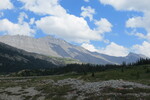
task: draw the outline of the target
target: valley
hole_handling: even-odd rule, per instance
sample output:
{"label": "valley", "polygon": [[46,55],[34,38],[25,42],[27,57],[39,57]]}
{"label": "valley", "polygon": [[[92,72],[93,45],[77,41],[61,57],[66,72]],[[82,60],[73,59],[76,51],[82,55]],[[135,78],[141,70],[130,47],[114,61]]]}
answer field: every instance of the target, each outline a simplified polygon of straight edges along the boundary
{"label": "valley", "polygon": [[[51,37],[44,37],[48,40],[43,39],[49,44],[48,46],[52,45],[56,47],[54,51],[57,51],[57,54],[61,54],[61,56],[54,56],[52,52],[48,55],[45,54],[40,51],[45,49],[40,49],[36,53],[37,48],[42,48],[38,46],[40,45],[34,46],[34,41],[38,41],[40,39],[34,39],[29,37],[19,36],[3,36],[7,38],[11,37],[11,41],[16,40],[13,42],[6,41],[0,42],[0,100],[150,100],[150,60],[146,56],[138,54],[130,53],[125,57],[115,57],[102,54],[94,52],[91,52],[80,47],[75,46],[68,43],[59,39],[55,39]],[[29,41],[33,44],[28,44],[29,48],[25,46],[25,48],[19,47],[27,44],[22,41]],[[35,48],[31,48],[29,51],[30,46]],[[22,43],[20,44],[14,44],[16,43]],[[42,47],[45,44],[41,44]],[[66,51],[70,49],[72,51]],[[2,36],[0,39],[2,41]]]}
{"label": "valley", "polygon": [[150,100],[150,0],[0,0],[0,100]]}
{"label": "valley", "polygon": [[[68,73],[59,75],[43,76],[18,77],[7,77],[1,76],[0,79],[0,99],[3,100],[10,100],[11,97],[12,99],[13,100],[102,100],[112,100],[116,99],[123,100],[149,100],[150,98],[150,68],[148,64],[148,66],[142,65],[144,66],[135,66],[131,68],[126,68],[122,73],[121,69],[116,69],[108,70],[100,72],[95,72],[95,73],[94,77],[90,76],[93,74],[89,73],[88,72],[85,76],[83,73],[79,74],[75,73]],[[146,71],[148,67],[149,71]],[[138,77],[137,73],[138,71],[139,75]]]}

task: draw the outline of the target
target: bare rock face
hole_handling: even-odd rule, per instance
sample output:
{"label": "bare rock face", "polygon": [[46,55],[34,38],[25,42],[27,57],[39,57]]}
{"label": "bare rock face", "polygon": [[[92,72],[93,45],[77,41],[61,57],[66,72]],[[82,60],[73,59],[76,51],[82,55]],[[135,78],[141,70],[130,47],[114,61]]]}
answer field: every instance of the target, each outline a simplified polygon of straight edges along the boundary
{"label": "bare rock face", "polygon": [[110,56],[98,53],[94,53],[87,50],[81,47],[70,44],[63,40],[54,38],[50,36],[49,36],[42,38],[35,38],[24,36],[15,35],[17,36],[10,36],[6,35],[4,36],[0,36],[0,42],[2,42],[9,45],[17,48],[22,49],[26,51],[40,54],[49,56],[71,58],[79,60],[82,62],[86,63],[99,64],[120,64],[124,61],[128,63],[137,61],[137,60],[142,57],[143,58],[146,56],[142,56],[137,54],[130,54],[126,57],[118,57]]}

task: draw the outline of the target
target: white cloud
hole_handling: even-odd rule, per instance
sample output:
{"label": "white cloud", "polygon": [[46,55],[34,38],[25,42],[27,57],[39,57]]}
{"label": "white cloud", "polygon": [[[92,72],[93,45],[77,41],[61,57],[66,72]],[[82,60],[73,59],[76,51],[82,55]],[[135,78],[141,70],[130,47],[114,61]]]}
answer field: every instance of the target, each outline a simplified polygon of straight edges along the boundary
{"label": "white cloud", "polygon": [[138,32],[133,33],[133,35],[137,36],[141,38],[146,39],[149,41],[150,41],[150,23],[149,25],[150,21],[150,18],[149,20],[150,16],[150,13],[144,13],[146,14],[142,17],[137,17],[129,18],[127,22],[126,23],[126,27],[135,29],[136,28],[144,28],[147,32],[147,34],[143,34]]}
{"label": "white cloud", "polygon": [[84,0],[85,2],[89,2],[91,0]]}
{"label": "white cloud", "polygon": [[88,17],[90,20],[91,22],[93,20],[93,16],[95,13],[95,9],[91,8],[90,6],[86,7],[82,6],[81,9],[82,11],[81,16],[85,18]]}
{"label": "white cloud", "polygon": [[83,43],[81,46],[86,49],[92,52],[98,52],[98,50],[94,47],[95,46],[89,43]]}
{"label": "white cloud", "polygon": [[33,36],[35,32],[35,30],[30,28],[30,26],[26,21],[25,23],[24,19],[28,19],[28,15],[24,12],[21,12],[18,17],[18,23],[14,23],[5,18],[5,19],[0,20],[0,24],[1,28],[0,26],[0,32],[1,32],[8,35],[22,35],[29,36]]}
{"label": "white cloud", "polygon": [[95,30],[100,33],[111,32],[111,28],[113,27],[111,23],[106,19],[105,18],[101,18],[101,19],[97,21],[98,20],[95,20],[95,24],[97,27]]}
{"label": "white cloud", "polygon": [[140,45],[134,45],[132,48],[132,50],[136,53],[142,54],[147,56],[150,57],[150,43],[145,41]]}
{"label": "white cloud", "polygon": [[142,19],[143,21],[142,17],[134,17],[129,19],[128,20],[126,23],[126,27],[136,28],[137,27],[142,27],[143,25]]}
{"label": "white cloud", "polygon": [[[88,24],[86,20],[82,17],[78,17],[74,15],[68,14],[66,10],[59,4],[59,0],[19,0],[24,3],[24,7],[23,8],[27,10],[31,11],[37,14],[44,14],[48,16],[44,17],[43,17],[39,20],[35,21],[36,26],[40,29],[46,34],[54,35],[58,37],[62,38],[66,40],[80,43],[87,42],[88,42],[91,40],[103,40],[103,37],[101,33],[95,29],[91,29]],[[31,20],[30,22],[32,22]]]}
{"label": "white cloud", "polygon": [[26,8],[24,9],[31,11],[35,13],[47,15],[47,14],[60,16],[65,14],[66,12],[66,10],[62,7],[61,6],[60,4],[59,6],[59,0],[18,0],[24,3],[24,7],[22,8]]}
{"label": "white cloud", "polygon": [[127,56],[129,52],[129,49],[126,48],[113,42],[112,42],[104,48],[97,47],[97,48],[93,45],[89,43],[83,43],[81,46],[86,49],[92,52],[97,52],[105,54],[112,56],[118,56],[116,57],[123,56]]}
{"label": "white cloud", "polygon": [[4,34],[13,35],[18,35],[19,34],[20,35],[33,36],[34,32],[34,30],[29,28],[31,27],[27,24],[29,23],[23,22],[22,24],[16,23],[18,24],[15,24],[11,22],[7,19],[2,19],[4,20],[0,20],[0,24],[1,28],[0,26],[0,32],[3,32]]}
{"label": "white cloud", "polygon": [[12,9],[13,8],[13,4],[9,1],[11,0],[0,0],[0,10],[7,9]]}
{"label": "white cloud", "polygon": [[127,56],[129,52],[129,50],[128,49],[113,42],[112,42],[107,46],[105,47],[107,48],[100,48],[99,47],[98,52],[109,55],[114,56]]}
{"label": "white cloud", "polygon": [[32,25],[35,23],[35,18],[31,18],[29,24]]}
{"label": "white cloud", "polygon": [[149,25],[150,21],[150,18],[149,20],[150,16],[150,13],[144,13],[146,14],[142,17],[137,17],[129,18],[127,22],[126,21],[126,26],[132,28],[145,28],[146,30],[146,31],[150,32],[150,23]]}
{"label": "white cloud", "polygon": [[102,4],[109,5],[113,6],[115,9],[120,10],[124,10],[135,11],[139,11],[146,12],[150,10],[150,5],[149,7],[150,1],[150,0],[143,0],[145,1],[141,0],[99,0]]}
{"label": "white cloud", "polygon": [[65,14],[67,15],[59,17],[55,16],[51,16],[45,17],[40,20],[36,21],[36,24],[38,28],[42,29],[45,33],[49,34],[56,35],[69,41],[79,42],[80,43],[85,42],[89,42],[89,40],[102,40],[102,38],[100,34],[99,34],[95,31],[90,29],[86,21],[81,17],[77,17],[73,15]]}
{"label": "white cloud", "polygon": [[24,19],[28,19],[28,15],[24,12],[22,12],[19,14],[18,21],[20,24],[24,23]]}
{"label": "white cloud", "polygon": [[134,33],[134,35],[140,38],[146,39],[147,37],[142,33]]}
{"label": "white cloud", "polygon": [[138,32],[132,33],[132,34],[141,38],[142,38],[146,39],[150,41],[150,23],[149,25],[150,21],[150,8],[149,3],[150,5],[150,0],[99,0],[102,4],[109,5],[113,6],[115,9],[119,10],[134,11],[141,12],[145,15],[141,16],[139,16],[133,17],[128,19],[126,23],[126,27],[134,29],[137,28],[144,28],[147,32],[147,33],[145,36],[144,34],[142,35],[143,34]]}
{"label": "white cloud", "polygon": [[39,20],[35,22],[37,27],[43,31],[44,33],[58,36],[69,41],[78,42],[78,43],[89,42],[91,40],[100,41],[104,40],[103,38],[103,34],[106,32],[110,32],[112,27],[111,23],[106,20],[108,19],[104,19],[104,18],[99,21],[95,21],[97,22],[95,23],[97,27],[95,29],[91,29],[86,21],[86,20],[81,17],[77,17],[73,15],[67,14],[66,15],[59,17],[61,16],[49,16],[42,18]]}
{"label": "white cloud", "polygon": [[133,31],[127,34],[132,35],[139,37],[138,38],[140,39],[144,39],[149,41],[150,43],[150,33],[148,33],[146,34],[135,31]]}

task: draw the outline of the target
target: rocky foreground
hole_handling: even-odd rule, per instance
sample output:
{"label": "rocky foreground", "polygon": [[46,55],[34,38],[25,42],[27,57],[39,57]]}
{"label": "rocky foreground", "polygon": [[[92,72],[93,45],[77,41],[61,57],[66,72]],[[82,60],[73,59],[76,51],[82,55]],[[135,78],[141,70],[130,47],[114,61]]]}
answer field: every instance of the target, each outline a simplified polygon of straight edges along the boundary
{"label": "rocky foreground", "polygon": [[150,86],[132,82],[130,82],[122,80],[113,80],[94,82],[86,82],[82,80],[68,78],[68,79],[59,80],[55,81],[51,79],[28,79],[24,78],[26,79],[0,79],[0,100],[150,100]]}

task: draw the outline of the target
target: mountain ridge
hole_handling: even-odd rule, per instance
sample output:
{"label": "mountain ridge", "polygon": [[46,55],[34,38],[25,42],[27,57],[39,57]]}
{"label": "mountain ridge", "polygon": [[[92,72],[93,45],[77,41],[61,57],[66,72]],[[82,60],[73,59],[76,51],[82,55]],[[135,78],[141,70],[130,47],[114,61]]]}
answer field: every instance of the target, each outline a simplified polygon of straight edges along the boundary
{"label": "mountain ridge", "polygon": [[26,51],[10,46],[4,43],[0,42],[0,72],[16,72],[20,70],[27,69],[49,69],[49,68],[65,66],[66,64],[79,63],[80,63],[79,61],[71,59],[63,58],[51,57],[47,56],[34,53],[30,53]]}
{"label": "mountain ridge", "polygon": [[142,56],[138,54],[128,53],[130,54],[125,57],[116,57],[103,54],[102,54],[95,52],[91,52],[79,46],[73,45],[69,43],[64,40],[59,39],[49,36],[44,37],[40,38],[36,38],[25,36],[16,35],[14,36],[4,35],[6,36],[0,36],[0,42],[2,42],[14,47],[25,50],[26,51],[40,54],[44,55],[57,57],[68,58],[76,59],[84,63],[101,64],[122,64],[122,62],[124,62],[131,63],[136,61],[141,58],[145,58],[145,56]]}

